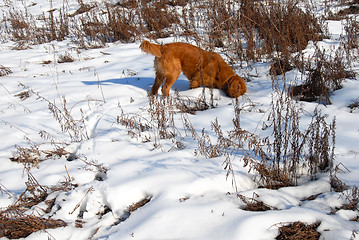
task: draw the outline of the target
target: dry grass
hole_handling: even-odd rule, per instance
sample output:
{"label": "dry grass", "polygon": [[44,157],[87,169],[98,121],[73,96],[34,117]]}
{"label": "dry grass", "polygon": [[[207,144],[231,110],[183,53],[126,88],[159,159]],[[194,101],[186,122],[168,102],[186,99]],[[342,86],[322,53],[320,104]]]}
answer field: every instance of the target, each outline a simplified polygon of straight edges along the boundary
{"label": "dry grass", "polygon": [[316,240],[320,238],[320,233],[316,230],[320,223],[315,223],[311,225],[308,225],[304,223],[297,221],[299,222],[295,222],[288,224],[290,225],[286,225],[279,227],[279,231],[281,233],[275,238],[278,240],[295,240],[299,239],[306,240]]}

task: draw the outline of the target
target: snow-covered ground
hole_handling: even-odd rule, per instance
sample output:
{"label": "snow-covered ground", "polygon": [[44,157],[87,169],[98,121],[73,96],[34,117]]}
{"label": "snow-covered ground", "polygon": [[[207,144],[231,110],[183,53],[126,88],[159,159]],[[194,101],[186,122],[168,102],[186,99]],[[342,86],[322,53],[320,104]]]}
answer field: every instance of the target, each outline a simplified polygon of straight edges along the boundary
{"label": "snow-covered ground", "polygon": [[[55,199],[55,204],[49,213],[44,214],[41,209],[46,209],[45,203],[40,203],[27,212],[65,221],[69,226],[32,233],[27,239],[113,239],[274,239],[278,234],[278,228],[286,223],[300,221],[310,224],[321,221],[318,229],[323,239],[346,239],[355,238],[359,225],[357,221],[349,221],[359,215],[358,211],[340,210],[333,214],[329,214],[336,208],[348,202],[344,193],[331,192],[328,175],[323,174],[317,180],[304,183],[295,187],[285,187],[278,190],[258,189],[252,172],[248,173],[239,156],[233,160],[236,184],[239,194],[250,198],[254,196],[276,210],[261,212],[245,211],[241,209],[244,204],[237,196],[230,177],[226,178],[226,171],[223,167],[224,156],[208,159],[195,153],[199,143],[182,131],[181,141],[184,147],[174,149],[171,140],[160,140],[161,147],[154,148],[154,140],[144,143],[141,138],[131,138],[126,128],[116,121],[122,112],[146,117],[149,104],[147,93],[154,81],[153,56],[143,54],[139,48],[140,41],[129,44],[113,43],[99,49],[79,49],[69,41],[65,41],[32,46],[26,50],[13,50],[14,42],[5,42],[0,45],[0,64],[11,69],[12,73],[0,78],[0,189],[8,189],[12,194],[0,190],[0,207],[5,208],[13,203],[26,188],[27,174],[22,164],[10,161],[16,146],[27,147],[34,143],[43,143],[40,147],[46,150],[51,149],[50,141],[69,144],[65,150],[75,153],[79,158],[69,162],[65,156],[41,162],[29,170],[40,184],[48,186],[56,185],[70,176],[78,186],[67,192],[53,192],[46,199]],[[332,104],[325,106],[314,103],[300,102],[304,110],[301,114],[303,122],[308,122],[316,106],[331,119],[336,118],[336,164],[340,164],[339,178],[351,186],[359,186],[359,110],[350,111],[348,106],[359,98],[359,84],[357,79],[346,79],[341,90],[335,91],[331,97]],[[248,91],[238,102],[244,106],[251,100],[260,111],[242,111],[241,116],[241,127],[260,136],[268,136],[268,129],[264,132],[260,127],[270,108],[272,88],[271,78],[268,74],[269,63],[259,63],[237,72],[240,76],[251,76],[251,81],[247,83]],[[211,122],[217,118],[224,132],[231,129],[234,115],[233,100],[221,91],[214,89],[214,101],[219,106],[208,110],[186,115],[198,133],[203,130],[212,135]],[[61,126],[49,109],[47,100],[60,108],[66,99],[67,108],[74,119],[84,119],[82,132],[89,137],[74,143],[70,136],[61,130]],[[339,45],[338,36],[344,33],[340,21],[330,21],[328,25],[332,37],[319,43],[321,47],[331,50]],[[189,89],[189,82],[182,74],[170,92],[173,96],[175,87],[181,96],[199,97],[203,89]],[[129,215],[128,207],[146,198],[151,200]],[[71,55],[75,61],[67,63],[56,63],[57,58],[66,54]],[[24,101],[14,95],[30,89],[34,92]],[[297,79],[299,72],[293,70],[286,75],[289,81]],[[309,57],[313,52],[313,45],[309,44],[306,51]],[[359,72],[359,63],[352,63],[354,72]],[[175,121],[181,123],[181,114],[175,114]],[[313,200],[303,200],[315,194],[321,194]],[[39,136],[41,131],[46,131],[47,138]],[[75,227],[76,220],[81,222],[82,228]],[[160,40],[165,43],[174,41],[168,38]]]}

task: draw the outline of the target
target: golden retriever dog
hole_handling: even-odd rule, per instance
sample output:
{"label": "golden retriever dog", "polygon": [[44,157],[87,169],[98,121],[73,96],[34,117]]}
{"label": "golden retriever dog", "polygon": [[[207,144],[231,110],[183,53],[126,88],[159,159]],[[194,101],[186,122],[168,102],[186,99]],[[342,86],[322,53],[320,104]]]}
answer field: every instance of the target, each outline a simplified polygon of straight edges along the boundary
{"label": "golden retriever dog", "polygon": [[196,88],[202,85],[209,87],[213,87],[224,90],[227,95],[236,98],[246,93],[246,85],[244,80],[235,73],[219,54],[210,51],[206,51],[200,48],[190,44],[177,42],[163,45],[154,44],[147,41],[143,41],[140,46],[141,50],[155,56],[154,65],[156,73],[155,83],[151,89],[151,95],[156,95],[160,86],[163,84],[162,89],[162,94],[165,96],[169,96],[169,92],[171,87],[178,78],[181,72],[190,80],[190,88]]}

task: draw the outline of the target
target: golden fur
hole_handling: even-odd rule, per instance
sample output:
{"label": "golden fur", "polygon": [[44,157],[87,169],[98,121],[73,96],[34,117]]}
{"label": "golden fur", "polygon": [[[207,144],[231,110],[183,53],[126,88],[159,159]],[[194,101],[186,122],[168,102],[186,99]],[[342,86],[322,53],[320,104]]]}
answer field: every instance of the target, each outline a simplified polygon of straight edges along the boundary
{"label": "golden fur", "polygon": [[225,91],[227,95],[236,98],[246,93],[246,85],[244,80],[235,73],[223,59],[220,55],[214,52],[206,51],[190,44],[177,42],[163,45],[154,44],[144,40],[140,46],[141,50],[155,56],[154,64],[156,72],[156,76],[154,84],[151,90],[151,94],[156,95],[160,86],[163,84],[162,89],[162,93],[164,96],[168,96],[171,87],[177,79],[182,71],[185,76],[190,80],[190,88],[196,88],[202,85],[209,87],[213,87],[221,89]]}

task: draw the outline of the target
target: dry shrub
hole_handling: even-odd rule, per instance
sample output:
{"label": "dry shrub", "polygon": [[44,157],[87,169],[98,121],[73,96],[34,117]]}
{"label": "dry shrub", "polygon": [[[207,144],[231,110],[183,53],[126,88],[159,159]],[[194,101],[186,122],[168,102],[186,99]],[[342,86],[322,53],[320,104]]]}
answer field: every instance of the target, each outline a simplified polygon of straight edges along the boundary
{"label": "dry shrub", "polygon": [[177,133],[177,129],[175,125],[174,118],[175,111],[173,103],[171,102],[173,98],[160,97],[156,96],[149,96],[149,106],[148,111],[150,118],[150,122],[154,123],[159,135],[159,139],[170,139],[175,137]]}
{"label": "dry shrub", "polygon": [[322,50],[316,47],[316,51],[312,58],[305,62],[301,70],[308,74],[303,84],[295,86],[291,88],[291,94],[300,100],[310,102],[315,101],[326,104],[331,104],[330,98],[330,94],[334,91],[342,88],[342,82],[347,78],[352,78],[356,75],[349,70],[349,64],[345,60],[346,55],[343,48],[338,48],[333,55],[327,54],[325,50]]}
{"label": "dry shrub", "polygon": [[[222,155],[223,153],[222,149],[220,148],[219,144],[213,144],[209,135],[205,133],[205,129],[202,129],[201,134],[197,140],[198,140],[198,147],[199,148],[195,149],[195,155],[201,155],[207,158],[214,158]],[[226,166],[225,165],[225,169],[230,168],[230,165]]]}
{"label": "dry shrub", "polygon": [[151,201],[152,197],[153,196],[147,196],[147,197],[141,200],[140,201],[133,204],[128,207],[128,212],[131,214],[138,209],[144,206]]}
{"label": "dry shrub", "polygon": [[168,1],[162,0],[156,1],[142,0],[141,3],[142,8],[141,9],[141,16],[146,27],[150,34],[149,36],[152,38],[162,38],[171,36],[173,33],[173,31],[169,29],[172,25],[179,22],[179,20],[176,12],[169,9]]}
{"label": "dry shrub", "polygon": [[108,27],[109,33],[113,38],[113,39],[109,41],[117,41],[119,40],[123,42],[134,42],[136,38],[136,36],[140,34],[139,33],[137,26],[136,28],[135,19],[136,15],[131,11],[125,10],[127,9],[120,8],[117,6],[109,7],[109,5],[107,5],[108,17]]}
{"label": "dry shrub", "polygon": [[74,58],[67,52],[64,54],[59,56],[59,59],[56,61],[59,63],[66,63],[73,62],[74,60]]}
{"label": "dry shrub", "polygon": [[285,73],[288,71],[292,70],[294,67],[286,57],[281,57],[283,58],[274,58],[272,62],[271,61],[271,66],[269,72],[270,74],[274,76],[286,74]]}
{"label": "dry shrub", "polygon": [[[228,46],[225,50],[232,61],[255,61],[269,56],[275,51],[279,51],[283,55],[289,57],[290,53],[302,50],[306,47],[309,40],[316,41],[322,39],[323,30],[321,24],[317,18],[315,18],[308,6],[304,11],[297,6],[298,1],[257,1],[243,0],[236,3],[227,2],[207,1],[209,2],[206,14],[209,18],[204,18],[206,31],[200,39],[209,39],[205,45],[212,47],[217,47]],[[239,4],[239,9],[234,5]]]}
{"label": "dry shrub", "polygon": [[314,116],[305,133],[307,144],[307,153],[305,158],[307,166],[309,164],[309,173],[312,178],[315,178],[317,173],[324,172],[332,171],[334,162],[335,154],[334,156],[335,136],[336,122],[335,117],[330,125],[326,121],[326,116],[322,116],[316,109],[314,112]]}
{"label": "dry shrub", "polygon": [[58,58],[57,62],[60,63],[73,62],[74,60],[74,59],[69,53],[65,53],[65,54],[59,56],[59,60]]}
{"label": "dry shrub", "polygon": [[[13,156],[9,159],[14,162],[21,163],[26,167],[33,167],[38,166],[39,163],[48,159],[53,158],[60,158],[63,156],[68,157],[71,153],[67,151],[66,151],[64,146],[53,143],[51,147],[53,148],[52,150],[48,150],[40,149],[41,145],[42,144],[36,144],[29,141],[28,146],[29,147],[25,147],[15,146],[15,151],[13,152]],[[40,136],[44,134],[44,132],[40,132]]]}
{"label": "dry shrub", "polygon": [[[272,127],[272,137],[261,138],[241,128],[236,123],[234,129],[229,133],[229,138],[238,142],[236,147],[243,155],[244,164],[259,173],[260,177],[259,182],[263,187],[274,189],[286,186],[292,186],[297,184],[297,180],[300,176],[299,169],[303,167],[308,167],[308,174],[313,180],[319,172],[327,172],[333,169],[335,137],[335,119],[331,125],[326,122],[326,116],[322,116],[319,111],[315,111],[311,122],[305,130],[300,129],[300,109],[296,103],[290,97],[285,89],[281,90],[278,86],[275,81],[272,81],[276,92],[272,97],[272,108],[265,126],[265,128]],[[245,146],[248,150],[244,150]]]}
{"label": "dry shrub", "polygon": [[28,181],[26,182],[25,183],[27,187],[25,191],[21,194],[13,206],[22,211],[26,211],[24,210],[29,209],[32,207],[45,200],[48,195],[48,188],[43,186],[39,184],[35,177],[31,174],[29,170],[27,170],[28,177]]}
{"label": "dry shrub", "polygon": [[90,8],[82,14],[77,17],[79,22],[78,25],[75,21],[74,25],[76,29],[75,34],[83,47],[87,47],[88,43],[92,43],[92,47],[97,45],[102,46],[108,42],[120,41],[123,42],[133,42],[139,34],[138,21],[136,17],[136,11],[131,8],[126,8],[119,4],[113,4],[104,2],[105,6],[100,12],[98,7]]}
{"label": "dry shrub", "polygon": [[119,106],[121,110],[121,115],[117,117],[117,123],[122,125],[128,129],[128,133],[132,138],[137,137],[137,138],[142,136],[142,133],[150,129],[151,129],[151,125],[140,116],[142,115],[132,114],[125,114],[121,106]]}
{"label": "dry shrub", "polygon": [[97,42],[102,45],[108,42],[118,41],[125,42],[133,42],[137,39],[141,38],[143,35],[148,34],[148,37],[154,38],[165,37],[173,35],[173,30],[170,30],[171,26],[179,21],[175,12],[169,9],[169,4],[165,1],[149,1],[132,0],[130,1],[124,1],[114,4],[108,2],[104,2],[105,8],[101,11],[98,10],[102,8],[101,6],[88,9],[78,16],[80,24],[74,23],[76,29],[75,33],[82,44],[85,45],[87,41]]}
{"label": "dry shrub", "polygon": [[[26,183],[27,188],[19,197],[15,203],[0,211],[0,237],[6,237],[10,239],[24,238],[34,232],[51,228],[64,227],[68,225],[62,220],[58,219],[45,218],[41,216],[37,216],[27,213],[27,211],[41,202],[45,201],[48,209],[42,209],[43,213],[49,213],[54,205],[56,199],[46,200],[47,197],[50,193],[63,191],[66,192],[71,190],[78,185],[73,184],[70,177],[56,186],[52,186],[52,187],[40,185],[34,176],[30,172],[28,168],[25,168],[28,176],[28,179]],[[37,211],[38,214],[42,212]]]}
{"label": "dry shrub", "polygon": [[339,11],[336,15],[336,17],[340,19],[341,18],[346,17],[344,16],[350,15],[359,14],[359,5],[358,7],[359,2],[356,0],[350,1],[352,2],[342,4],[342,5],[346,5],[347,7]]}
{"label": "dry shrub", "polygon": [[7,13],[3,15],[3,20],[5,24],[6,28],[4,30],[5,34],[12,40],[16,42],[26,42],[32,44],[38,44],[48,42],[55,40],[59,41],[64,40],[65,37],[69,35],[69,25],[68,16],[63,12],[66,12],[65,6],[61,9],[58,10],[54,9],[50,10],[46,13],[44,13],[40,16],[34,16],[28,13],[27,6],[24,6],[23,9],[19,8],[19,9],[13,7],[9,9]]}
{"label": "dry shrub", "polygon": [[309,40],[315,41],[321,38],[322,31],[320,23],[314,16],[309,8],[302,10],[297,6],[298,2],[293,0],[283,1],[253,1],[249,0],[233,1],[216,1],[212,0],[196,1],[175,0],[171,1],[128,0],[119,2],[115,4],[107,1],[96,4],[84,4],[80,1],[78,10],[68,15],[64,14],[69,8],[65,1],[61,9],[53,9],[39,17],[35,17],[28,13],[26,5],[21,9],[8,8],[3,18],[6,26],[5,32],[12,40],[33,43],[41,43],[56,40],[62,40],[66,37],[76,40],[82,47],[101,46],[107,42],[119,41],[126,42],[132,42],[145,36],[152,38],[159,38],[184,35],[189,39],[195,39],[198,44],[205,48],[224,47],[230,59],[237,62],[245,60],[252,61],[264,57],[274,51],[280,51],[286,55],[291,52],[303,49]]}
{"label": "dry shrub", "polygon": [[143,207],[151,201],[152,197],[153,196],[149,195],[147,196],[141,200],[135,203],[131,204],[123,214],[113,225],[117,225],[127,220],[133,212],[137,210],[142,207]]}
{"label": "dry shrub", "polygon": [[272,127],[272,132],[271,136],[262,138],[240,127],[240,112],[246,110],[236,102],[235,106],[235,115],[233,119],[233,128],[226,136],[223,132],[217,120],[212,123],[212,129],[217,139],[216,143],[206,134],[202,133],[202,137],[198,137],[199,148],[195,151],[200,154],[209,157],[225,156],[224,167],[227,172],[227,176],[233,176],[232,184],[236,187],[235,176],[232,161],[238,154],[244,162],[244,166],[248,166],[250,171],[252,170],[260,176],[257,181],[260,186],[272,189],[277,189],[281,187],[297,185],[297,181],[301,174],[299,170],[303,168],[309,169],[307,173],[312,179],[316,179],[317,175],[322,172],[329,172],[333,170],[335,138],[335,118],[331,124],[326,123],[326,116],[323,116],[319,111],[315,111],[311,122],[305,130],[300,129],[300,115],[301,110],[288,94],[289,91],[280,89],[275,81],[273,81],[274,88],[276,93],[272,95],[271,111],[265,124],[265,128]]}
{"label": "dry shrub", "polygon": [[27,99],[31,96],[31,93],[29,91],[25,90],[26,91],[23,91],[19,93],[14,95],[16,97],[17,97],[22,101],[26,100]]}
{"label": "dry shrub", "polygon": [[5,237],[9,239],[15,239],[24,238],[30,235],[31,233],[51,228],[64,227],[68,225],[62,220],[58,219],[57,220],[53,219],[40,217],[31,215],[27,215],[20,212],[16,209],[9,209],[9,208],[3,211],[0,211],[0,238]]}
{"label": "dry shrub", "polygon": [[40,152],[38,146],[34,145],[34,146],[27,147],[29,148],[23,147],[15,146],[16,151],[13,153],[13,157],[10,158],[11,161],[19,163],[23,163],[26,166],[37,166],[40,162],[41,161],[40,158],[41,153]]}
{"label": "dry shrub", "polygon": [[342,192],[347,189],[348,189],[348,186],[334,174],[333,173],[330,177],[330,184],[333,191],[338,192]]}
{"label": "dry shrub", "polygon": [[359,110],[359,96],[357,99],[352,102],[354,103],[349,104],[348,107],[349,108],[351,113],[355,112],[355,110],[356,112],[358,108]]}
{"label": "dry shrub", "polygon": [[269,181],[270,185],[276,185],[276,182],[284,184],[291,184],[295,185],[299,175],[298,170],[302,167],[308,167],[308,174],[313,180],[319,172],[327,172],[333,170],[335,138],[335,118],[331,124],[326,123],[327,116],[323,116],[318,110],[315,110],[311,121],[306,130],[301,130],[300,125],[300,115],[301,110],[295,102],[291,98],[286,89],[283,91],[274,83],[277,97],[272,97],[272,109],[269,118],[269,124],[273,129],[273,139],[268,146],[268,152],[269,160],[264,159],[268,168],[270,173],[275,174],[273,178],[274,182]]}
{"label": "dry shrub", "polygon": [[261,18],[253,20],[258,24],[258,29],[260,37],[265,40],[264,48],[267,54],[279,50],[283,55],[288,56],[290,52],[296,52],[305,48],[309,40],[316,41],[322,39],[322,30],[317,19],[312,15],[310,9],[305,12],[298,7],[297,8],[298,1],[293,1],[289,0],[282,3],[273,2],[267,6],[260,4],[258,9],[261,14]]}
{"label": "dry shrub", "polygon": [[[353,60],[349,58],[348,57],[349,56],[353,55],[350,52],[351,50],[356,49],[356,54],[358,53],[359,41],[359,24],[357,20],[357,16],[347,16],[346,19],[344,26],[344,29],[346,33],[346,37],[343,37],[342,42],[342,44],[347,53],[347,61],[348,59],[349,62]],[[357,10],[359,10],[359,8],[357,5]],[[356,58],[355,54],[353,54]]]}
{"label": "dry shrub", "polygon": [[[29,179],[25,183],[27,188],[25,190],[18,198],[16,202],[10,208],[15,208],[19,211],[24,212],[34,206],[45,200],[50,193],[63,191],[65,192],[69,191],[78,186],[72,183],[72,180],[69,175],[64,181],[58,183],[60,184],[53,186],[44,186],[40,184],[37,180],[31,173],[28,168],[25,168]],[[53,206],[54,203],[48,202],[47,206]]]}
{"label": "dry shrub", "polygon": [[96,7],[96,4],[93,3],[89,4],[84,4],[81,0],[80,2],[79,1],[80,5],[80,6],[74,13],[70,14],[69,13],[69,17],[74,17],[74,16],[88,12],[92,9]]}
{"label": "dry shrub", "polygon": [[242,210],[249,211],[261,212],[276,209],[266,204],[262,201],[256,199],[254,199],[259,197],[258,195],[254,193],[254,197],[253,198],[249,198],[244,196],[240,194],[237,194],[237,196],[244,204],[245,202],[245,207],[241,208]]}
{"label": "dry shrub", "polygon": [[181,140],[183,136],[177,126],[176,114],[180,114],[180,121],[182,121],[183,128],[186,134],[188,133],[197,140],[201,138],[192,125],[187,115],[188,114],[194,114],[198,111],[202,111],[214,107],[213,103],[208,103],[203,97],[197,98],[182,98],[176,92],[175,96],[164,97],[154,96],[149,94],[148,97],[149,105],[147,109],[137,114],[125,114],[120,104],[119,106],[121,113],[117,118],[117,123],[122,125],[128,129],[128,134],[133,138],[141,139],[144,142],[153,142],[154,148],[162,148],[161,140],[167,139],[172,141],[172,148],[169,150],[182,149],[185,147]]}
{"label": "dry shrub", "polygon": [[[71,141],[75,142],[79,142],[89,138],[85,125],[85,118],[81,107],[78,112],[82,115],[79,119],[75,118],[73,112],[73,107],[77,104],[75,103],[71,109],[67,105],[67,101],[65,96],[59,99],[60,103],[58,104],[54,101],[50,101],[39,93],[35,91],[31,88],[19,82],[19,86],[23,88],[24,90],[37,97],[37,101],[42,101],[48,104],[48,109],[52,114],[54,118],[59,124],[63,132],[68,134]],[[94,101],[99,101],[97,100],[88,100],[89,102]]]}
{"label": "dry shrub", "polygon": [[278,240],[295,240],[299,239],[306,240],[318,240],[320,237],[320,233],[316,230],[320,223],[315,223],[311,225],[308,225],[298,221],[299,222],[294,222],[284,226],[279,227],[279,230],[280,234],[275,238]]}
{"label": "dry shrub", "polygon": [[[348,191],[344,192],[343,191],[343,196],[348,202],[348,203],[343,205],[343,206],[339,208],[342,209],[356,211],[358,210],[359,198],[359,191],[358,187],[355,186],[351,188]],[[339,210],[338,208],[337,210]]]}
{"label": "dry shrub", "polygon": [[2,77],[10,74],[11,72],[12,74],[12,70],[10,68],[2,66],[1,64],[0,66],[0,77]]}

